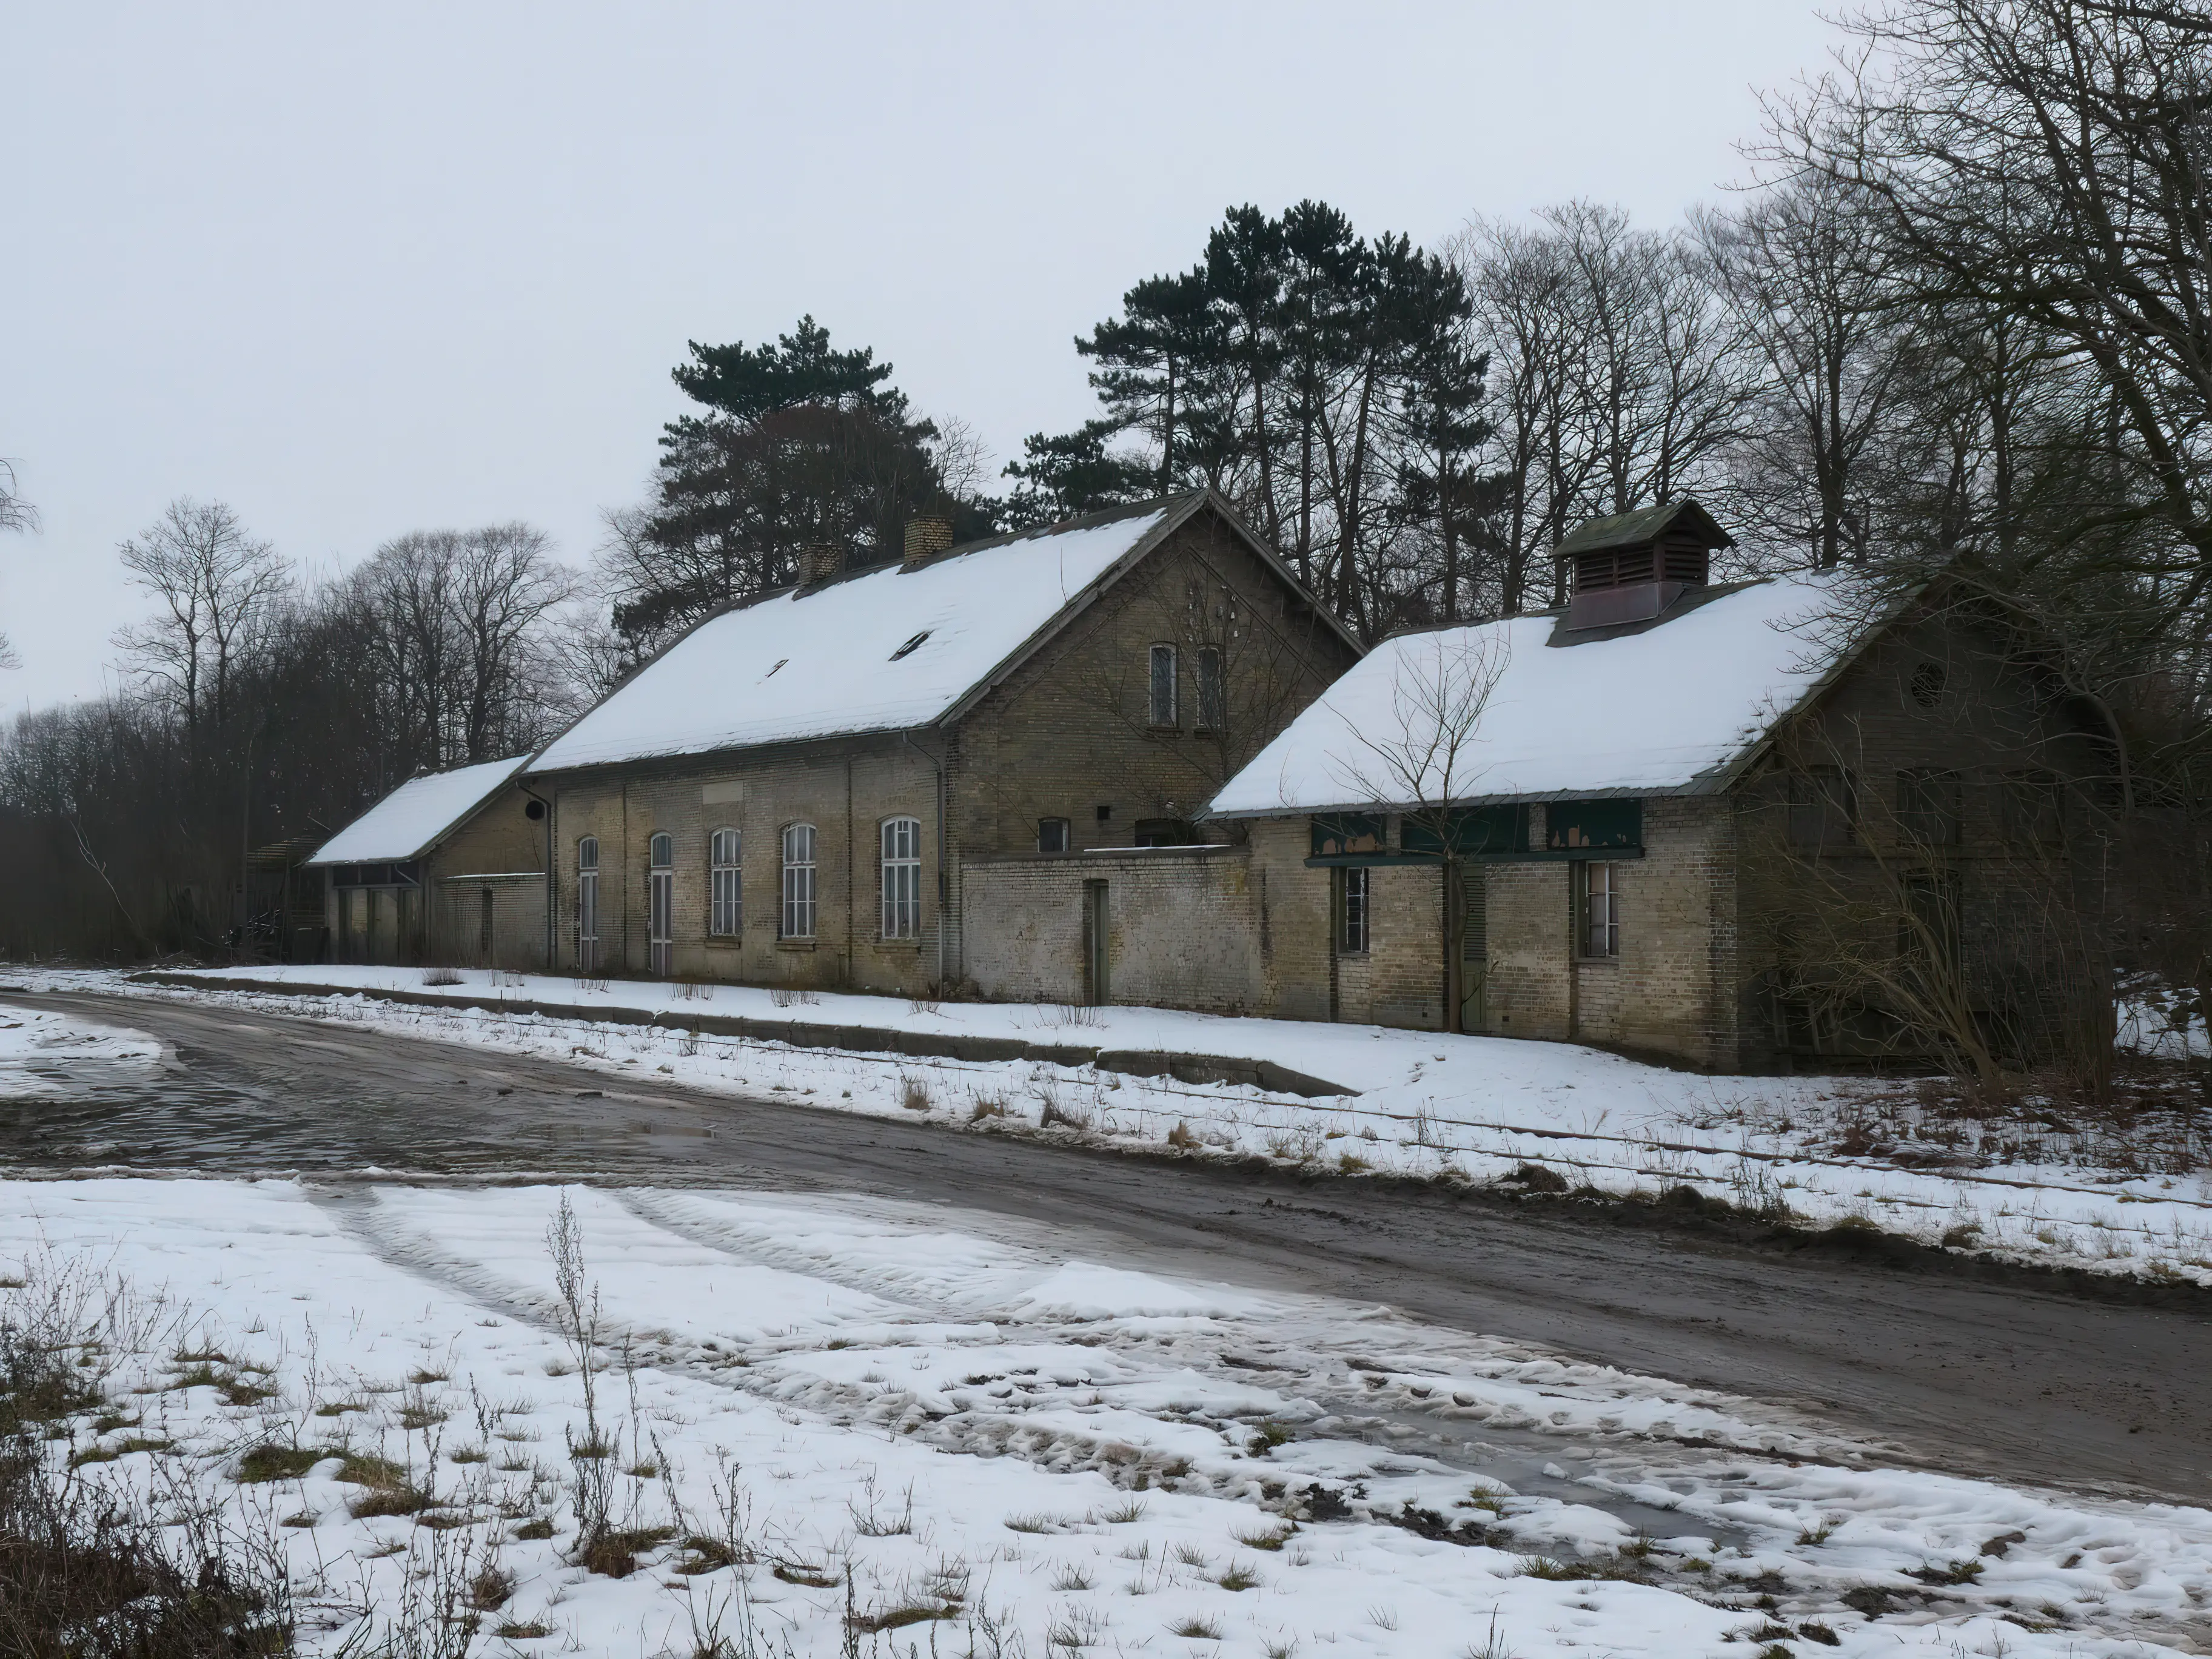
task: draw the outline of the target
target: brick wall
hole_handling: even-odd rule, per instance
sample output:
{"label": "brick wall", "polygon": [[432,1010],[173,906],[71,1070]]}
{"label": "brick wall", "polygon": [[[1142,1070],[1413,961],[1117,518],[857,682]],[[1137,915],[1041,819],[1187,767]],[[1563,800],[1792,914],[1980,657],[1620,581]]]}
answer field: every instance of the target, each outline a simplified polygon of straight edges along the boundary
{"label": "brick wall", "polygon": [[[429,960],[438,963],[528,972],[542,971],[545,965],[544,884],[541,874],[516,874],[489,877],[450,876],[434,878],[431,892]],[[490,907],[490,935],[488,949],[484,927],[487,899]]]}
{"label": "brick wall", "polygon": [[[981,700],[960,726],[952,796],[957,838],[963,849],[980,855],[1036,849],[1040,819],[1066,817],[1077,851],[1131,846],[1139,820],[1194,818],[1225,781],[1351,665],[1356,653],[1297,603],[1242,542],[1209,514],[1194,517],[1033,659]],[[1149,659],[1155,643],[1176,647],[1178,689],[1175,721],[1158,726],[1150,722]],[[1195,667],[1201,646],[1222,651],[1225,718],[1212,731],[1200,728]]]}
{"label": "brick wall", "polygon": [[[576,964],[576,844],[587,835],[599,841],[599,911],[602,971],[642,975],[649,970],[647,895],[650,837],[663,831],[672,837],[673,969],[677,977],[921,994],[937,978],[936,776],[927,760],[895,740],[818,744],[769,756],[732,757],[553,781],[556,855],[557,963],[572,971]],[[882,931],[879,826],[893,816],[912,817],[921,823],[921,915],[917,938],[885,939]],[[781,939],[783,830],[796,822],[816,826],[816,931],[807,939]],[[742,927],[734,938],[709,937],[709,836],[721,827],[740,832]]]}
{"label": "brick wall", "polygon": [[963,931],[975,980],[983,995],[1005,1000],[1079,1004],[1086,995],[1085,908],[1088,883],[1104,882],[1107,896],[1109,1000],[1112,1003],[1189,1008],[1230,1014],[1251,1013],[1261,1002],[1262,973],[1258,902],[1246,849],[1219,846],[1123,853],[975,860],[964,868]]}
{"label": "brick wall", "polygon": [[[516,787],[503,788],[434,849],[424,865],[427,907],[426,960],[446,964],[499,967],[518,971],[538,971],[545,966],[544,881],[546,838],[544,820],[528,817],[529,797]],[[483,893],[493,893],[493,942],[489,955],[483,947]]]}
{"label": "brick wall", "polygon": [[[1872,1054],[1909,1039],[1881,1020],[1830,1008],[1820,1021],[1784,1019],[1790,983],[1801,974],[1820,979],[1853,962],[1875,977],[1893,970],[1899,935],[1900,881],[1924,871],[1958,883],[1965,988],[1977,1012],[2036,1040],[2051,1033],[2050,1011],[2064,1000],[2065,945],[2069,906],[2093,908],[2101,846],[2094,830],[2100,782],[2111,765],[2084,712],[2070,708],[2007,637],[1964,608],[1913,617],[1875,643],[1816,709],[1781,734],[1765,763],[1735,794],[1739,860],[1735,1016],[1744,1065],[1774,1067],[1799,1058]],[[1788,773],[1812,766],[1838,769],[1852,780],[1859,820],[1850,842],[1814,849],[1790,843]],[[1909,768],[1953,770],[1960,775],[1960,839],[1950,848],[1917,846],[1897,817],[1898,773]],[[2027,769],[2048,775],[2061,786],[2060,838],[2052,846],[2023,845],[2004,822],[2008,778]]]}
{"label": "brick wall", "polygon": [[[1645,803],[1645,858],[1619,862],[1622,953],[1615,961],[1582,963],[1574,956],[1571,866],[1565,862],[1501,863],[1476,866],[1487,945],[1480,1028],[1495,1035],[1605,1042],[1675,1054],[1705,1065],[1734,1064],[1734,821],[1726,802],[1703,799]],[[1254,879],[1267,881],[1267,970],[1261,1011],[1289,1018],[1328,1018],[1333,971],[1336,1018],[1406,1028],[1448,1030],[1456,1022],[1444,1004],[1446,935],[1443,869],[1419,866],[1376,866],[1370,871],[1370,951],[1357,957],[1333,953],[1332,872],[1304,867],[1310,843],[1304,818],[1253,823]],[[1536,806],[1532,832],[1541,842],[1544,809]]]}

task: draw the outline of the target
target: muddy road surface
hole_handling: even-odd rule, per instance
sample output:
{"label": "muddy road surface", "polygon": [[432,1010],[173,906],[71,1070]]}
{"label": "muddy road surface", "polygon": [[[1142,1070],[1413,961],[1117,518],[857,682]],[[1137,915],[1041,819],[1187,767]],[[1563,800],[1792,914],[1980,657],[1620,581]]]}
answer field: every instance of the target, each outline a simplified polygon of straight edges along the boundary
{"label": "muddy road surface", "polygon": [[1577,1356],[1790,1405],[1925,1465],[2012,1480],[2203,1503],[2212,1500],[2212,1296],[2142,1307],[1917,1267],[1859,1261],[1612,1224],[1593,1213],[1338,1178],[1306,1182],[1196,1164],[1116,1156],[694,1091],[456,1046],[227,1007],[82,994],[9,999],[155,1035],[173,1056],[158,1073],[120,1066],[58,1078],[50,1097],[0,1100],[0,1172],[60,1176],[97,1168],[219,1176],[294,1175],[313,1181],[581,1179],[605,1184],[859,1191],[959,1206],[1066,1226],[1133,1260],[1190,1274],[1377,1303],[1456,1328],[1541,1342]]}

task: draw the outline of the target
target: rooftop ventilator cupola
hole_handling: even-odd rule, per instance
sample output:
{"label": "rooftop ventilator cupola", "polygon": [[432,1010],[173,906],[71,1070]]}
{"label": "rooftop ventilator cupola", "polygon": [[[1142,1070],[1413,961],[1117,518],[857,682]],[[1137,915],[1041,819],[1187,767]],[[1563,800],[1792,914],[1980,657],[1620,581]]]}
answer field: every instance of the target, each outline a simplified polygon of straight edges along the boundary
{"label": "rooftop ventilator cupola", "polygon": [[1709,585],[1711,553],[1735,545],[1733,540],[1692,498],[1687,498],[1586,522],[1565,537],[1553,555],[1568,568],[1571,596],[1564,626],[1571,631],[1646,621],[1662,616],[1687,589]]}

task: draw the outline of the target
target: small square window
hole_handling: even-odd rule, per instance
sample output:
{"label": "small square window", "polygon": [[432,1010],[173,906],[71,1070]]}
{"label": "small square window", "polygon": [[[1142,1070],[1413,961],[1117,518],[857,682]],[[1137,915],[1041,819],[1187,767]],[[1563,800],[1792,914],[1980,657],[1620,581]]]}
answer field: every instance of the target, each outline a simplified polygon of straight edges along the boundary
{"label": "small square window", "polygon": [[1900,836],[1909,842],[1925,847],[1951,847],[1960,844],[1963,814],[1961,777],[1958,772],[1931,769],[1908,769],[1897,773],[1897,822]]}
{"label": "small square window", "polygon": [[1814,766],[1789,775],[1789,842],[1796,847],[1838,847],[1852,844],[1856,838],[1856,809],[1853,781],[1850,774],[1835,766]]}
{"label": "small square window", "polygon": [[1047,817],[1038,821],[1037,849],[1043,854],[1063,854],[1071,850],[1071,824],[1068,819],[1062,817]]}

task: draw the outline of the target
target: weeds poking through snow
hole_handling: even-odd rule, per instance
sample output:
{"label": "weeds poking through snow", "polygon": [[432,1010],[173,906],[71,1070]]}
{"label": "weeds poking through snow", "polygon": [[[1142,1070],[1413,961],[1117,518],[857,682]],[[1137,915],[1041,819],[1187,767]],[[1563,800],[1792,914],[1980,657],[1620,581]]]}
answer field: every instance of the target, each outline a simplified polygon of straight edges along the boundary
{"label": "weeds poking through snow", "polygon": [[902,1073],[899,1079],[900,1103],[904,1109],[912,1111],[926,1113],[932,1109],[932,1102],[927,1079],[917,1074]]}
{"label": "weeds poking through snow", "polygon": [[190,1470],[157,1459],[143,1485],[48,1455],[43,1444],[56,1425],[101,1403],[118,1329],[147,1316],[123,1285],[107,1285],[82,1266],[63,1267],[41,1255],[0,1300],[0,1609],[12,1650],[35,1654],[155,1653],[181,1659],[290,1651],[295,1627],[283,1548],[264,1517],[242,1515],[222,1504],[196,1483]]}
{"label": "weeds poking through snow", "polygon": [[797,1006],[811,1006],[818,1004],[819,997],[813,990],[791,986],[777,986],[771,988],[770,995],[773,1005],[780,1009]]}
{"label": "weeds poking through snow", "polygon": [[427,987],[450,987],[464,983],[463,975],[450,967],[434,967],[426,970],[422,976],[422,983]]}

